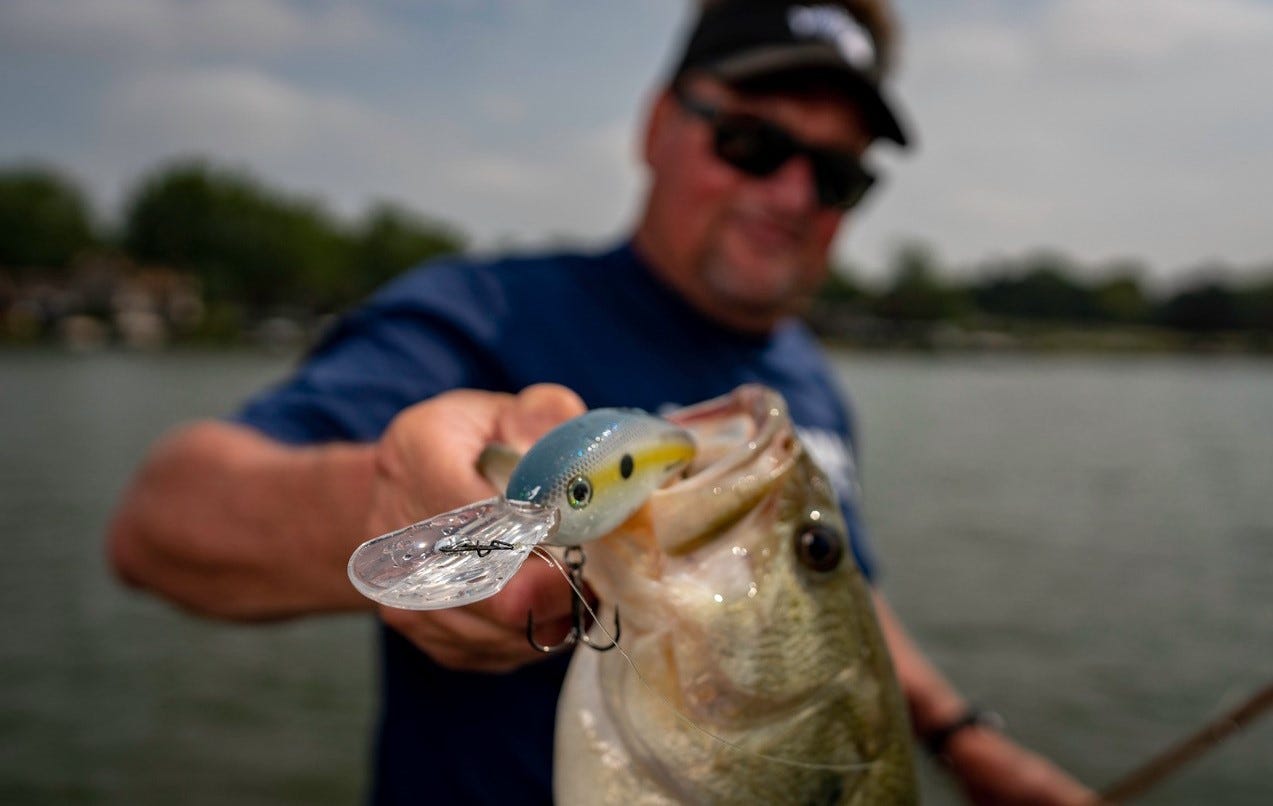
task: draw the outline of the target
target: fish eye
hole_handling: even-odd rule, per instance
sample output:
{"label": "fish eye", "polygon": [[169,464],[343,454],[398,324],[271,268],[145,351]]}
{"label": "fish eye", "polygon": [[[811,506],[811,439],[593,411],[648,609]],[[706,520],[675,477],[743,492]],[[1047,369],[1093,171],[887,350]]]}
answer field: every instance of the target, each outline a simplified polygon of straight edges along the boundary
{"label": "fish eye", "polygon": [[819,572],[829,572],[838,567],[844,555],[844,540],[839,534],[821,525],[806,525],[795,535],[795,552],[800,563],[811,570]]}
{"label": "fish eye", "polygon": [[634,461],[632,455],[624,453],[620,461],[620,468],[619,466],[621,477],[626,480],[631,477],[634,469]]}
{"label": "fish eye", "polygon": [[577,509],[583,509],[589,505],[593,492],[591,482],[585,476],[577,476],[571,480],[567,486],[567,500],[571,507]]}

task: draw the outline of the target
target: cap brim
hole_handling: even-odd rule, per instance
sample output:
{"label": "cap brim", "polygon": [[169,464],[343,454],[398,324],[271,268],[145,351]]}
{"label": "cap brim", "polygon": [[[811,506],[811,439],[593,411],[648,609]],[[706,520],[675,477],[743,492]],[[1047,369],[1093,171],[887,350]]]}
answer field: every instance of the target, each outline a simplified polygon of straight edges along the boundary
{"label": "cap brim", "polygon": [[910,141],[898,117],[879,86],[846,63],[843,57],[834,47],[818,44],[774,46],[756,49],[719,60],[709,65],[702,65],[698,68],[729,84],[743,84],[749,81],[774,77],[792,73],[814,72],[828,76],[862,107],[864,115],[873,134],[877,137],[889,140],[903,147],[909,146]]}

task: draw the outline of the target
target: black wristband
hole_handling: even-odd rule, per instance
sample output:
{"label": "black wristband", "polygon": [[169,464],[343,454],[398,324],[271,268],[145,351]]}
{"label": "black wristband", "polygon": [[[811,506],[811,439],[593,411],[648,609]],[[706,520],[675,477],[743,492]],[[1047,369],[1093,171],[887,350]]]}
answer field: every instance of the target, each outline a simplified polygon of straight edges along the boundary
{"label": "black wristband", "polygon": [[1002,730],[1004,723],[1003,719],[996,712],[975,708],[970,708],[954,720],[928,733],[923,740],[924,746],[930,755],[936,758],[941,756],[952,738],[961,731],[967,728],[975,726],[984,726]]}

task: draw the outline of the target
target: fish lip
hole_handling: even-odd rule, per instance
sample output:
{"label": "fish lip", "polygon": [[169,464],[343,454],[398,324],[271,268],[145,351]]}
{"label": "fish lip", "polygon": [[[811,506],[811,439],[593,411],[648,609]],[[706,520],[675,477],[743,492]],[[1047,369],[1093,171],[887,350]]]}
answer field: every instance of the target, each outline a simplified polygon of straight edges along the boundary
{"label": "fish lip", "polygon": [[665,414],[665,418],[687,430],[695,441],[699,454],[686,475],[656,491],[648,501],[647,513],[661,552],[672,555],[688,555],[701,545],[711,544],[711,537],[746,515],[792,466],[800,451],[783,397],[772,389],[756,384],[746,384],[723,396]]}

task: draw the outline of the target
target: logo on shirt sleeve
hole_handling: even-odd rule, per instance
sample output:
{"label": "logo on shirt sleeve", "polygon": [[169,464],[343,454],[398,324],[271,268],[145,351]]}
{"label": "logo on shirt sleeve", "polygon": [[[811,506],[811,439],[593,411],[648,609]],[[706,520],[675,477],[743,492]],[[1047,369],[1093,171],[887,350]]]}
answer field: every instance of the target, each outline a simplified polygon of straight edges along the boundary
{"label": "logo on shirt sleeve", "polygon": [[833,431],[818,428],[796,427],[797,433],[813,461],[826,473],[839,497],[856,508],[859,504],[861,497],[861,488],[857,466],[852,453],[844,439]]}

